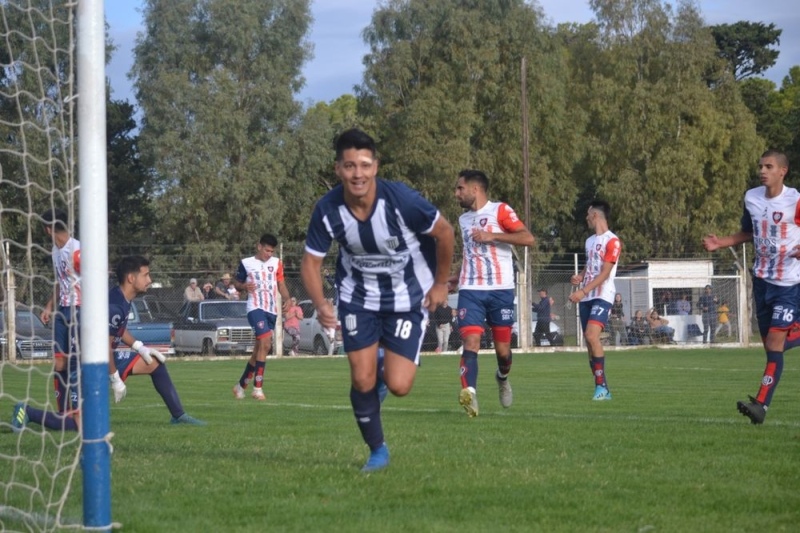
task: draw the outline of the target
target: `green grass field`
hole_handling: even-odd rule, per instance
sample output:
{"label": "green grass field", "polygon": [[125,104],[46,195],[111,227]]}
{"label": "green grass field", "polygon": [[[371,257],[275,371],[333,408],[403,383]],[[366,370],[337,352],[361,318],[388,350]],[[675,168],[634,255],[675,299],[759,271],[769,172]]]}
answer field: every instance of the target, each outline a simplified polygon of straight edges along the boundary
{"label": "green grass field", "polygon": [[[113,517],[127,532],[244,531],[468,532],[495,531],[591,532],[800,531],[800,354],[788,351],[783,377],[764,426],[754,426],[735,410],[736,401],[756,392],[764,364],[763,351],[755,349],[645,350],[608,353],[606,369],[614,401],[592,402],[593,382],[585,353],[516,355],[511,376],[516,403],[505,411],[498,403],[494,355],[481,355],[478,394],[481,416],[469,420],[458,404],[458,357],[424,356],[413,392],[406,398],[389,397],[383,407],[384,430],[393,458],[388,470],[366,475],[358,472],[368,454],[355,424],[349,403],[349,374],[346,359],[288,358],[268,361],[266,380],[267,402],[236,401],[229,391],[243,369],[244,360],[174,361],[168,366],[188,412],[210,423],[205,428],[173,426],[148,377],[129,378],[127,399],[111,408],[114,451],[112,462]],[[6,431],[0,437],[3,451],[37,449],[42,439],[29,431],[19,437]],[[78,475],[65,514],[80,521],[80,479]],[[3,392],[13,393],[15,373],[4,372]],[[6,397],[0,406],[5,421],[12,408]]]}

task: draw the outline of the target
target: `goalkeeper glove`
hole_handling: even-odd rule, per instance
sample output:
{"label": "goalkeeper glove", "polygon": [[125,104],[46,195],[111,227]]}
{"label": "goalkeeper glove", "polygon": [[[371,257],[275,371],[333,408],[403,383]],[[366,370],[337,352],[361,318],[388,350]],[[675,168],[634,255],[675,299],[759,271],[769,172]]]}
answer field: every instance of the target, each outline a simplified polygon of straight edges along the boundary
{"label": "goalkeeper glove", "polygon": [[142,358],[149,366],[152,362],[152,357],[155,357],[161,364],[165,363],[166,357],[162,353],[157,350],[145,346],[142,342],[137,340],[133,343],[132,348],[139,353]]}
{"label": "goalkeeper glove", "polygon": [[126,386],[124,382],[121,378],[118,371],[113,372],[115,373],[109,375],[111,386],[114,392],[115,403],[119,403],[123,399],[125,398],[127,390]]}

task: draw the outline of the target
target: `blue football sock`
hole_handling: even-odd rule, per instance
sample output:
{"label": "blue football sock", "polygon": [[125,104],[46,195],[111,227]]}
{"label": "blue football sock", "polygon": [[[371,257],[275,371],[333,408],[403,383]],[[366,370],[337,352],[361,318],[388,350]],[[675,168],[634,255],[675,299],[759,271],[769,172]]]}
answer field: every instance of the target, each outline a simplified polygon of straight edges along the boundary
{"label": "blue football sock", "polygon": [[471,387],[476,389],[477,378],[478,374],[478,365],[477,352],[464,350],[462,354],[460,365],[460,369],[462,388]]}
{"label": "blue football sock", "polygon": [[239,385],[244,389],[246,389],[253,376],[255,372],[255,366],[248,362],[244,371],[239,381]]}
{"label": "blue football sock", "polygon": [[372,451],[377,449],[384,444],[384,437],[380,413],[380,403],[376,387],[367,392],[360,392],[351,386],[350,398],[355,418],[363,439]]}
{"label": "blue football sock", "polygon": [[171,413],[172,417],[177,418],[181,416],[184,412],[180,399],[165,365],[159,365],[154,372],[150,374],[154,387],[161,397]]}
{"label": "blue football sock", "polygon": [[503,357],[499,355],[496,356],[498,367],[498,377],[505,380],[510,372],[512,364],[512,353],[509,353],[507,357]]}
{"label": "blue football sock", "polygon": [[784,356],[782,352],[777,352],[767,351],[767,362],[762,379],[761,385],[758,392],[756,399],[766,407],[770,405],[774,392],[779,382],[782,373],[784,361]]}
{"label": "blue football sock", "polygon": [[596,385],[599,385],[607,388],[607,384],[604,369],[604,365],[605,357],[590,357],[590,367],[594,376]]}
{"label": "blue football sock", "polygon": [[29,421],[39,424],[49,429],[64,431],[77,431],[78,427],[76,421],[70,416],[66,416],[38,409],[27,405],[25,408]]}

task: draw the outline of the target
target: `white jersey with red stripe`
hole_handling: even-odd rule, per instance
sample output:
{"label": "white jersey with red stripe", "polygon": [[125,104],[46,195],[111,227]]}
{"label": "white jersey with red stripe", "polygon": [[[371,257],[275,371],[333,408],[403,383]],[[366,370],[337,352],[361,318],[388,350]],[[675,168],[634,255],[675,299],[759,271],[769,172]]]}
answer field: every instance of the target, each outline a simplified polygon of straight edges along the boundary
{"label": "white jersey with red stripe", "polygon": [[746,191],[744,201],[744,214],[742,220],[742,231],[752,233],[755,253],[753,272],[755,276],[777,286],[790,286],[800,283],[800,261],[790,256],[795,245],[800,245],[800,194],[796,189],[785,186],[780,194],[773,198],[766,198],[766,187],[761,186]]}
{"label": "white jersey with red stripe", "polygon": [[60,248],[54,244],[52,251],[52,259],[59,289],[59,302],[60,307],[81,306],[81,301],[80,254],[80,243],[77,239],[70,237],[68,241]]}
{"label": "white jersey with red stripe", "polygon": [[603,263],[614,263],[608,278],[599,286],[591,290],[581,301],[587,301],[595,299],[602,299],[612,304],[616,293],[615,282],[615,276],[621,251],[621,241],[611,230],[599,235],[593,235],[586,240],[585,251],[587,259],[582,287],[585,286],[598,277],[602,270]]}
{"label": "white jersey with red stripe", "polygon": [[472,235],[474,230],[496,233],[511,233],[524,226],[513,209],[508,204],[501,202],[487,202],[483,207],[475,211],[468,211],[460,216],[459,221],[463,242],[464,257],[459,278],[459,288],[471,290],[487,290],[512,289],[516,286],[513,271],[513,245],[498,242],[480,243],[474,241]]}
{"label": "white jersey with red stripe", "polygon": [[277,315],[278,311],[277,298],[278,292],[278,282],[284,281],[283,263],[277,258],[272,257],[266,261],[262,261],[254,256],[241,261],[235,277],[239,282],[244,283],[253,282],[256,286],[256,290],[247,294],[247,312],[257,309],[261,309],[269,313]]}

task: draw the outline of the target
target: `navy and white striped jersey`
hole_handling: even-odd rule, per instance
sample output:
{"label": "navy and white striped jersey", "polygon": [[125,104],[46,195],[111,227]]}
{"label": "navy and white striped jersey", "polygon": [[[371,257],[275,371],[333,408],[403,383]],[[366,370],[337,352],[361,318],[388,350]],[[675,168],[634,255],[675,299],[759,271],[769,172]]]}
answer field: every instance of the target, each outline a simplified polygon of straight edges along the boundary
{"label": "navy and white striped jersey", "polygon": [[355,218],[345,203],[343,186],[337,186],[320,199],[314,209],[308,229],[305,251],[318,257],[324,257],[335,239],[339,246],[335,279],[340,301],[360,309],[385,312],[402,312],[420,308],[425,295],[433,284],[436,267],[435,240],[429,235],[440,215],[437,209],[416,191],[402,183],[386,181],[376,178],[376,200],[373,211],[367,220],[362,222]]}

